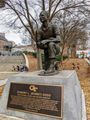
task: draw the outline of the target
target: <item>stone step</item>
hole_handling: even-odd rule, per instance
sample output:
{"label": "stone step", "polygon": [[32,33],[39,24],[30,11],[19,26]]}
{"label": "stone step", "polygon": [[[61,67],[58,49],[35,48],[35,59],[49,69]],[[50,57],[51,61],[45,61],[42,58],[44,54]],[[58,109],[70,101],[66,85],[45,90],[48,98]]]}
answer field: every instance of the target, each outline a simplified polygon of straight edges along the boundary
{"label": "stone step", "polygon": [[0,63],[19,63],[17,62],[21,63],[19,62],[24,62],[25,60],[23,56],[4,56],[0,57]]}
{"label": "stone step", "polygon": [[23,56],[0,56],[0,72],[4,72],[4,71],[8,72],[9,71],[13,71],[13,66],[14,66],[17,67],[15,66],[22,64],[20,63],[25,64],[25,60]]}
{"label": "stone step", "polygon": [[16,67],[16,66],[21,64],[18,63],[17,65],[16,63],[14,64],[7,63],[5,64],[1,63],[3,64],[0,64],[0,72],[6,72],[13,71],[13,66]]}

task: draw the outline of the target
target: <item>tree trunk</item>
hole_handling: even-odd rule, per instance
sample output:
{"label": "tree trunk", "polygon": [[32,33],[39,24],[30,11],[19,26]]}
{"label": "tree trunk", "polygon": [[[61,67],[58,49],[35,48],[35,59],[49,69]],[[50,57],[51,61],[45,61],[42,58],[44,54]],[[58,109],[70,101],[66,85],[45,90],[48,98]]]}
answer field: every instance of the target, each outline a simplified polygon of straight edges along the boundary
{"label": "tree trunk", "polygon": [[71,57],[74,58],[76,58],[76,46],[74,47],[72,47],[71,53]]}
{"label": "tree trunk", "polygon": [[63,60],[63,54],[65,45],[64,44],[61,48],[61,52],[60,52],[62,57],[61,58],[61,63]]}
{"label": "tree trunk", "polygon": [[71,48],[69,46],[67,49],[67,52],[68,60],[71,56]]}

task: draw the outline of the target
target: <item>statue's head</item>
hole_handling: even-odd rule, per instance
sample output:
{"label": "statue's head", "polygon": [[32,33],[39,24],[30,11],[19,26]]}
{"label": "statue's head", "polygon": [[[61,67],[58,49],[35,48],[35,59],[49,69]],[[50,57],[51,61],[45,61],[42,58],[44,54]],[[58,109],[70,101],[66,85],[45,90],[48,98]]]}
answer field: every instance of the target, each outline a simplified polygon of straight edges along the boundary
{"label": "statue's head", "polygon": [[47,11],[42,11],[39,16],[40,18],[40,20],[42,23],[47,21],[49,16]]}

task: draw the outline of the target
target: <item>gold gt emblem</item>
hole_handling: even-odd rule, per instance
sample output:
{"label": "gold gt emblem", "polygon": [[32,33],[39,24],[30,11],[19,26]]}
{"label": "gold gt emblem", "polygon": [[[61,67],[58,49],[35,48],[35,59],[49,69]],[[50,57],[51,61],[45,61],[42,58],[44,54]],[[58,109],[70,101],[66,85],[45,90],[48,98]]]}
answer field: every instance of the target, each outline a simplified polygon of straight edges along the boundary
{"label": "gold gt emblem", "polygon": [[34,92],[36,92],[38,89],[39,88],[34,85],[30,85],[29,89]]}

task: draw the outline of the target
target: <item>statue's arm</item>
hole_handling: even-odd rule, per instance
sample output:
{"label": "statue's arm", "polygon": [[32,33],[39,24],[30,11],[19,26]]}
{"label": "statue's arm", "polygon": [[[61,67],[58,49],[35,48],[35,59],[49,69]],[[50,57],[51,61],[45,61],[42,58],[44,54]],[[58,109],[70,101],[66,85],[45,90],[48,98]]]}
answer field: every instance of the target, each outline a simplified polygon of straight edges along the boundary
{"label": "statue's arm", "polygon": [[37,45],[49,43],[47,42],[53,42],[60,43],[61,42],[60,37],[60,33],[59,28],[55,25],[53,26],[54,32],[54,33],[56,37],[51,37],[47,39],[43,39],[42,41],[41,37],[41,33],[39,29],[39,31],[37,31],[37,40],[36,41]]}
{"label": "statue's arm", "polygon": [[37,30],[36,33],[36,42],[37,46],[41,43],[41,39],[40,30]]}
{"label": "statue's arm", "polygon": [[51,37],[47,39],[41,41],[42,44],[45,44],[49,42],[54,42],[59,43],[61,41],[57,38]]}

